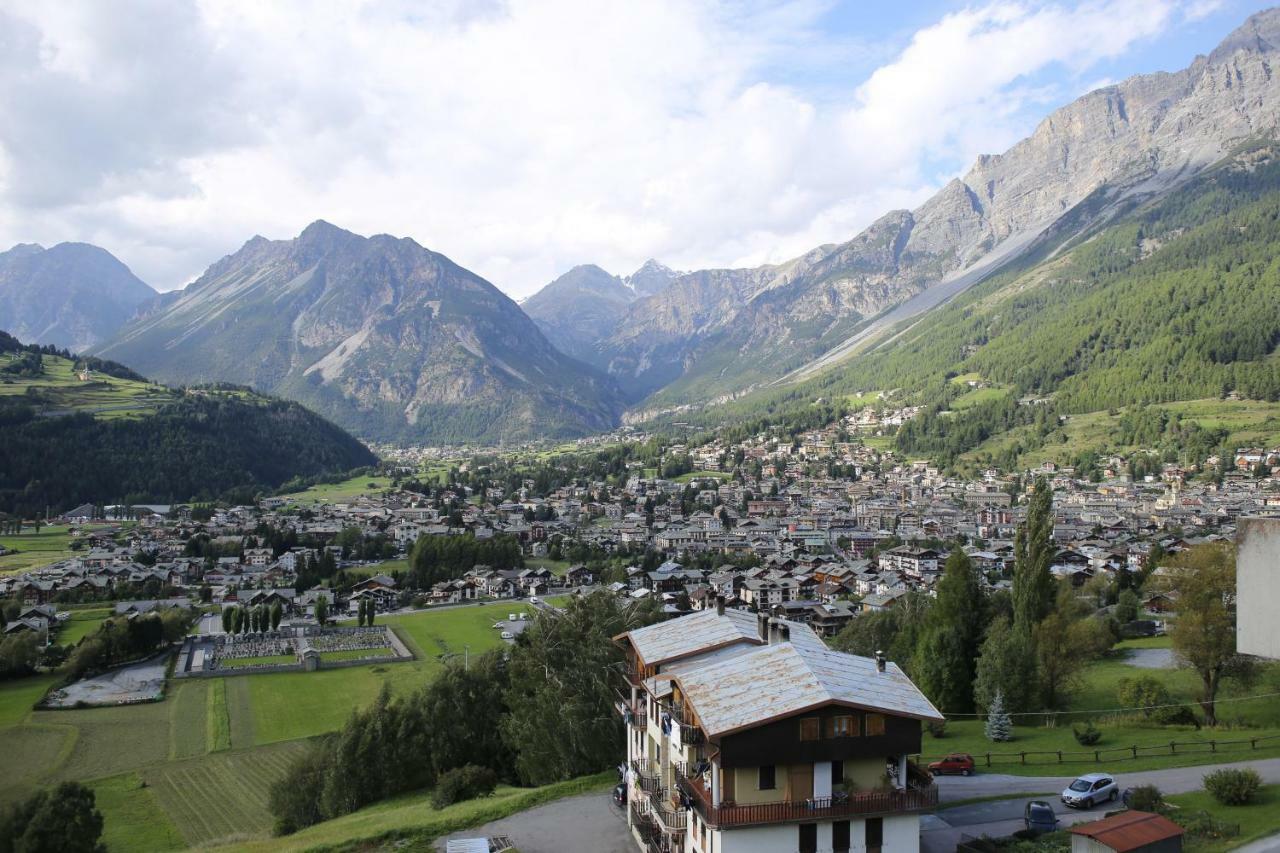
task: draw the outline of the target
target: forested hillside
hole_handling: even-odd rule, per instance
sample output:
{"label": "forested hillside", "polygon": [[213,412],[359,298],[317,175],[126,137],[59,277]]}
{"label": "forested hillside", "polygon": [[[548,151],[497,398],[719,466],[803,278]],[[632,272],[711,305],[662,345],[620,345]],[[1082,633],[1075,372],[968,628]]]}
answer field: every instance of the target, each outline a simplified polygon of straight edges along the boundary
{"label": "forested hillside", "polygon": [[238,388],[215,388],[178,391],[149,383],[119,365],[94,359],[86,381],[69,356],[49,348],[25,347],[8,335],[0,336],[0,512],[26,516],[60,511],[82,503],[151,502],[167,503],[219,497],[250,500],[257,491],[274,489],[292,478],[328,474],[374,464],[377,458],[353,437],[297,404],[262,397]]}
{"label": "forested hillside", "polygon": [[[925,403],[927,412],[897,433],[899,450],[949,460],[1012,428],[1030,426],[1044,436],[1058,427],[1060,416],[1125,407],[1235,395],[1272,402],[1280,400],[1280,364],[1274,351],[1280,336],[1280,160],[1276,146],[1259,143],[1156,203],[1138,209],[1063,246],[1049,239],[1023,261],[887,337],[886,342],[814,380],[752,395],[708,415],[707,421],[736,422],[812,407],[815,398],[839,404],[858,392],[896,390],[896,398]],[[993,390],[974,405],[952,407],[970,389],[953,378],[974,377]]]}

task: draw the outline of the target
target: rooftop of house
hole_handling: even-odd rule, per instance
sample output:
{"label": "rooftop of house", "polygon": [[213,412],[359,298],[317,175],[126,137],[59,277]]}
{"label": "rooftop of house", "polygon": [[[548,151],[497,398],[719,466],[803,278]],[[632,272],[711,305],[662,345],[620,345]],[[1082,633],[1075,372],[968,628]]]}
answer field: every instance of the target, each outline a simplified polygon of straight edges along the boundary
{"label": "rooftop of house", "polygon": [[1097,821],[1070,827],[1071,834],[1086,836],[1120,853],[1125,853],[1184,834],[1182,827],[1162,815],[1139,811],[1128,811]]}

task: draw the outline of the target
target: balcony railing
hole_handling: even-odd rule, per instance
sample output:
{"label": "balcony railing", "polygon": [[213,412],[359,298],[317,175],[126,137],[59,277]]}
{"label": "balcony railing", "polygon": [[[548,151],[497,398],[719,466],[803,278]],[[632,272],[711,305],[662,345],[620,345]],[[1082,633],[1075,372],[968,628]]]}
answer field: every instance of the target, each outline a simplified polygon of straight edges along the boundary
{"label": "balcony railing", "polygon": [[690,777],[686,768],[681,764],[677,769],[676,783],[689,797],[693,806],[708,825],[719,827],[734,827],[773,823],[909,813],[934,809],[938,803],[937,786],[931,785],[911,789],[856,793],[803,800],[747,805],[723,804],[717,807],[712,805],[710,793],[699,779]]}
{"label": "balcony railing", "polygon": [[649,811],[664,832],[675,833],[684,831],[687,827],[688,812],[672,801],[670,793],[667,789],[663,788],[649,794]]}
{"label": "balcony railing", "polygon": [[660,768],[657,762],[650,759],[637,758],[632,760],[632,766],[637,775],[638,785],[641,790],[650,793],[661,790],[661,779]]}

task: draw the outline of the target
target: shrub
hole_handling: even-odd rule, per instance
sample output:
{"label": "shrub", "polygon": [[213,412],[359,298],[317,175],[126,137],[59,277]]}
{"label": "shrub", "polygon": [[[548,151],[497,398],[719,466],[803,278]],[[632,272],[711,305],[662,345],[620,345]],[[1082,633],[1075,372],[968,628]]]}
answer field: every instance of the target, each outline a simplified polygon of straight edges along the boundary
{"label": "shrub", "polygon": [[1201,726],[1200,720],[1191,708],[1185,706],[1160,708],[1151,714],[1151,719],[1161,725],[1190,725],[1199,730]]}
{"label": "shrub", "polygon": [[1163,682],[1153,676],[1146,675],[1135,678],[1123,678],[1118,685],[1118,697],[1120,704],[1126,708],[1141,708],[1141,715],[1149,718],[1159,711],[1174,709],[1155,708],[1155,706],[1167,705],[1170,701],[1169,693]]}
{"label": "shrub", "polygon": [[1177,821],[1188,833],[1202,839],[1224,839],[1233,837],[1238,835],[1240,831],[1239,825],[1226,822],[1216,818],[1206,811],[1202,810],[1198,812],[1178,816]]}
{"label": "shrub", "polygon": [[1092,746],[1097,744],[1100,740],[1103,732],[1095,726],[1091,720],[1087,721],[1083,729],[1077,727],[1073,725],[1072,729],[1076,742],[1083,746]]}
{"label": "shrub", "polygon": [[1163,794],[1156,785],[1141,785],[1132,789],[1127,805],[1133,810],[1160,813],[1164,808]]}
{"label": "shrub", "polygon": [[930,721],[926,723],[926,727],[929,733],[936,739],[944,737],[946,732],[946,720],[941,721]]}
{"label": "shrub", "polygon": [[1216,801],[1224,805],[1243,805],[1249,803],[1263,783],[1257,771],[1250,769],[1225,768],[1209,773],[1203,777],[1205,788]]}
{"label": "shrub", "polygon": [[467,765],[448,771],[441,775],[432,797],[432,804],[437,810],[454,803],[490,795],[498,783],[496,773],[491,768]]}

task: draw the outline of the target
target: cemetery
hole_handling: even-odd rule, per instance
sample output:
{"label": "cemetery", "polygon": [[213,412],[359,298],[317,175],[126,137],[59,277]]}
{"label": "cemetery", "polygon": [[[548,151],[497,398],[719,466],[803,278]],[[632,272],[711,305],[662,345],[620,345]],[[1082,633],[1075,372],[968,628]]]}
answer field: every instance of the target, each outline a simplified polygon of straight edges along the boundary
{"label": "cemetery", "polygon": [[300,625],[247,634],[212,634],[189,637],[182,647],[174,673],[175,677],[211,677],[272,672],[314,671],[318,669],[412,660],[413,655],[389,626],[332,626]]}

